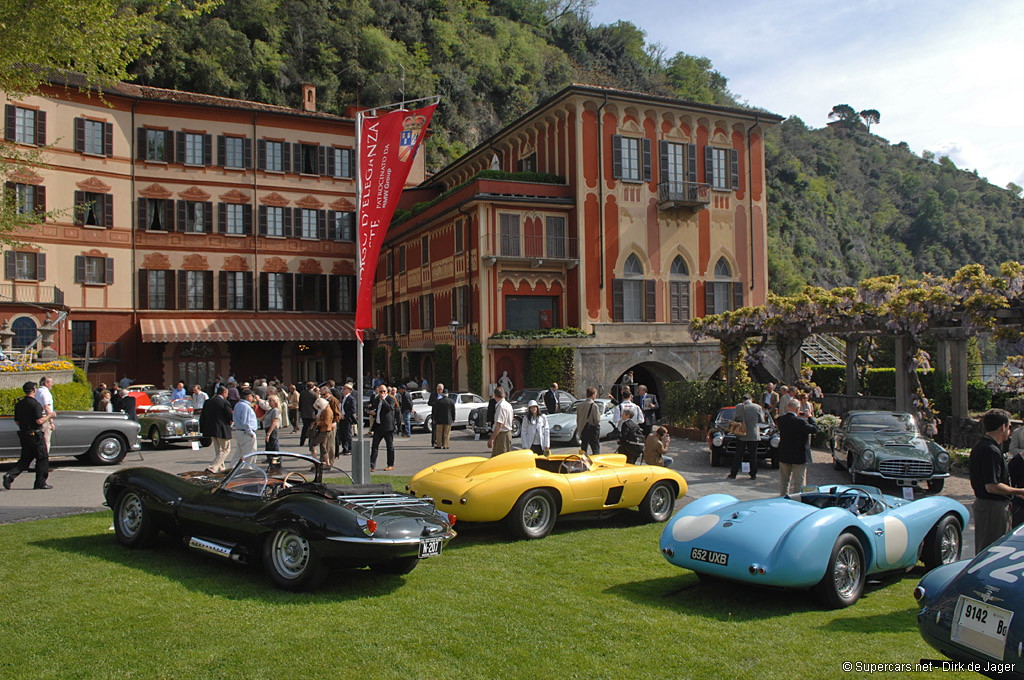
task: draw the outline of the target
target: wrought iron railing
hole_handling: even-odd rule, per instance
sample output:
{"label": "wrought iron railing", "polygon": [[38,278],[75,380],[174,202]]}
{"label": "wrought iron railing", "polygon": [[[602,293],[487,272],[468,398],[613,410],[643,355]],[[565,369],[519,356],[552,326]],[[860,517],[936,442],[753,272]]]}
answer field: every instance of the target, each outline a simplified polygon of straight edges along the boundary
{"label": "wrought iron railing", "polygon": [[702,206],[710,203],[711,193],[711,188],[709,184],[705,183],[682,181],[671,181],[659,183],[659,204],[674,204],[678,206]]}

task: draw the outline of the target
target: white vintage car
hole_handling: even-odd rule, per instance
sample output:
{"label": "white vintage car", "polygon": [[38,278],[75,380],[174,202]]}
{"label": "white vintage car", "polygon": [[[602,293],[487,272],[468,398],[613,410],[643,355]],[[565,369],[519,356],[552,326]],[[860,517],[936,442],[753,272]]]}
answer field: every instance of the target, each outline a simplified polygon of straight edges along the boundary
{"label": "white vintage car", "polygon": [[[449,397],[455,402],[455,421],[452,427],[464,427],[468,425],[469,414],[475,409],[486,405],[486,400],[476,394],[467,392],[449,392]],[[432,426],[432,406],[424,402],[418,402],[414,400],[411,420],[413,426],[420,427],[429,432]]]}
{"label": "white vintage car", "polygon": [[[578,433],[576,431],[576,409],[587,404],[586,400],[578,400],[572,404],[568,411],[560,413],[546,415],[550,431],[550,438],[552,445],[556,443],[578,446],[580,442]],[[595,399],[595,402],[601,410],[599,439],[603,439],[616,435],[616,429],[612,421],[612,415],[615,405],[610,399]]]}

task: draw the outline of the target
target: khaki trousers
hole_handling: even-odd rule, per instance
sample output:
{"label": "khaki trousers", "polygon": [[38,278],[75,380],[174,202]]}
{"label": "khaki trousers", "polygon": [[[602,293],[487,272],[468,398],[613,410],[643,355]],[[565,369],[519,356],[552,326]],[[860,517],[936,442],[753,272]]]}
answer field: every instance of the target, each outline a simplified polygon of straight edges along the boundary
{"label": "khaki trousers", "polygon": [[226,464],[231,452],[231,440],[222,438],[211,437],[215,453],[215,458],[213,462],[209,467],[215,472],[220,472],[224,471]]}
{"label": "khaki trousers", "polygon": [[494,437],[494,441],[491,453],[492,457],[506,452],[511,451],[511,430],[503,430]]}
{"label": "khaki trousers", "polygon": [[794,464],[782,462],[780,465],[780,495],[785,496],[791,493],[799,493],[806,482],[806,464]]}
{"label": "khaki trousers", "polygon": [[449,448],[450,442],[450,436],[452,428],[452,424],[436,424],[437,432],[437,445],[445,449]]}

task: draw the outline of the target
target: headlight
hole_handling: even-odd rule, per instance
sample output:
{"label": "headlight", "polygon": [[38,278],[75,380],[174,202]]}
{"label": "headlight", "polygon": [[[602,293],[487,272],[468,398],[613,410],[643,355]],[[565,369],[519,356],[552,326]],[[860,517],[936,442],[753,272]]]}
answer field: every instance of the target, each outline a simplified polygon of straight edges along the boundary
{"label": "headlight", "polygon": [[943,451],[938,454],[937,459],[938,464],[942,467],[945,468],[948,464],[950,460],[950,457],[948,453]]}
{"label": "headlight", "polygon": [[717,433],[712,437],[712,442],[713,446],[717,447],[721,447],[723,443],[724,439],[722,433]]}
{"label": "headlight", "polygon": [[780,441],[780,436],[777,434],[771,437],[770,442],[770,446],[774,448],[778,448]]}
{"label": "headlight", "polygon": [[175,423],[171,422],[167,422],[165,426],[165,431],[169,434],[174,434],[175,430]]}
{"label": "headlight", "polygon": [[561,425],[556,425],[551,428],[552,433],[553,432],[560,432],[562,428]]}
{"label": "headlight", "polygon": [[874,463],[875,458],[875,454],[870,450],[866,450],[862,452],[861,458],[864,464],[869,466]]}

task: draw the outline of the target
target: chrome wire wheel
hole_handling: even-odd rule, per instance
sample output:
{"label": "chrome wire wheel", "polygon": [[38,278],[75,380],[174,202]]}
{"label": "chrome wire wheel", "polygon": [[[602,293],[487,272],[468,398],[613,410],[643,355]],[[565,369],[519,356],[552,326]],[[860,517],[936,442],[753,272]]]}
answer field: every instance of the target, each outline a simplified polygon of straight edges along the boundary
{"label": "chrome wire wheel", "polygon": [[941,535],[940,546],[941,564],[949,564],[956,561],[960,558],[961,550],[961,533],[957,524],[953,522],[949,522],[945,526]]}
{"label": "chrome wire wheel", "polygon": [[848,599],[857,591],[862,575],[862,567],[859,552],[851,545],[844,545],[839,551],[833,564],[833,576],[836,593],[844,599]]}
{"label": "chrome wire wheel", "polygon": [[121,533],[126,539],[133,540],[138,537],[143,527],[144,509],[141,498],[133,492],[127,492],[121,500],[118,509],[118,524]]}
{"label": "chrome wire wheel", "polygon": [[543,528],[549,523],[553,512],[553,507],[549,497],[545,495],[536,495],[527,502],[523,508],[522,517],[523,526],[532,533],[534,533]]}
{"label": "chrome wire wheel", "polygon": [[532,489],[523,494],[506,517],[505,521],[509,530],[520,538],[529,539],[543,538],[551,531],[555,523],[557,512],[555,498],[551,491],[544,489]]}
{"label": "chrome wire wheel", "polygon": [[296,579],[302,577],[309,564],[310,558],[310,547],[308,541],[300,535],[287,531],[279,531],[274,538],[271,549],[271,557],[275,570],[284,578]]}

